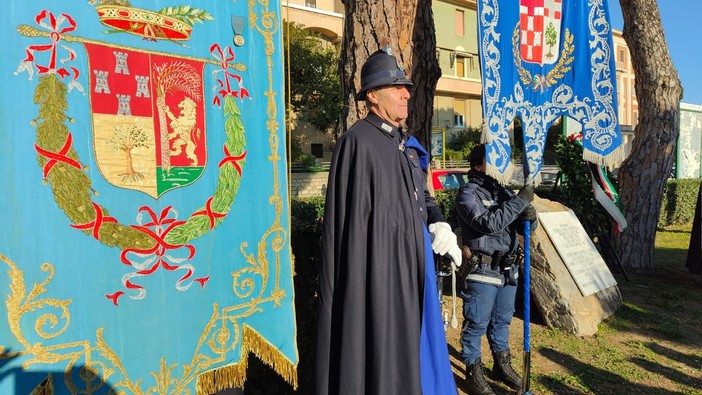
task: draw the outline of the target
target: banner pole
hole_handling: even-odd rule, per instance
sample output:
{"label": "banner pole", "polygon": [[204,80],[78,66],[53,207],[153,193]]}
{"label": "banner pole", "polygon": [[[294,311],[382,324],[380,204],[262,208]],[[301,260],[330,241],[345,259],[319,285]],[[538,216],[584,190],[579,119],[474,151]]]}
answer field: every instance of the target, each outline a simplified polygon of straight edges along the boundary
{"label": "banner pole", "polygon": [[529,221],[525,221],[524,224],[524,306],[524,358],[523,367],[522,390],[521,394],[527,395],[531,395],[530,388],[530,371],[531,366],[530,343],[530,241],[531,227]]}

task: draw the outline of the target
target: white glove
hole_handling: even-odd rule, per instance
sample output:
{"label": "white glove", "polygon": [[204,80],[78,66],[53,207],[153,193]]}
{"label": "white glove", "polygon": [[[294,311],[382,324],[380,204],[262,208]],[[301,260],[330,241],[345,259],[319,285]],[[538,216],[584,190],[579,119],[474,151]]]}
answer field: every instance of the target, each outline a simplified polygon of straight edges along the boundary
{"label": "white glove", "polygon": [[458,268],[461,266],[462,262],[462,252],[460,247],[456,244],[457,245],[452,246],[448,252],[448,254],[455,267]]}
{"label": "white glove", "polygon": [[428,230],[430,234],[432,242],[432,248],[435,253],[442,256],[447,254],[452,247],[456,247],[459,251],[460,256],[460,249],[457,244],[457,236],[453,233],[450,225],[445,222],[437,222],[429,225]]}

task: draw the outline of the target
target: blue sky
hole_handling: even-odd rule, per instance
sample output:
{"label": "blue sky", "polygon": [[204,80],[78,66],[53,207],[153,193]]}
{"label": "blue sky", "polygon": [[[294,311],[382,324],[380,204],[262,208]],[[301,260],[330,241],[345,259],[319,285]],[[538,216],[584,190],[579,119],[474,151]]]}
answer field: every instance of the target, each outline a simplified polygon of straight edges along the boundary
{"label": "blue sky", "polygon": [[[683,103],[702,105],[702,42],[699,35],[699,26],[702,22],[702,0],[658,0],[666,40],[673,63],[676,68],[683,87]],[[618,30],[622,30],[623,24],[619,0],[609,0],[610,13],[612,26]]]}

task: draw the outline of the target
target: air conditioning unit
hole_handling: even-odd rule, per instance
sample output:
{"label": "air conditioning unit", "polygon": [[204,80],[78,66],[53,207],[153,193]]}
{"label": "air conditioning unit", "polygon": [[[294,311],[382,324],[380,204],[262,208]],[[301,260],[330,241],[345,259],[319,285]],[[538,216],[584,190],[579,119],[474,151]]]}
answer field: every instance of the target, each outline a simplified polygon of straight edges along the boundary
{"label": "air conditioning unit", "polygon": [[465,127],[464,120],[464,116],[461,114],[454,114],[454,120],[453,124],[454,128],[461,128]]}

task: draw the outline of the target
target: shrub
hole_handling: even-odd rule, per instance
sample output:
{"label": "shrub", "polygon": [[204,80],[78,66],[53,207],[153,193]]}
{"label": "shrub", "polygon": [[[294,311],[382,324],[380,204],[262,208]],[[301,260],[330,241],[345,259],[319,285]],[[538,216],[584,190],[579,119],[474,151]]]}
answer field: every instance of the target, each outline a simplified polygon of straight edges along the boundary
{"label": "shrub", "polygon": [[299,393],[313,393],[314,384],[313,379],[315,356],[317,297],[319,267],[321,260],[321,245],[324,208],[324,197],[320,196],[311,198],[295,199],[291,200],[291,245],[295,260],[295,274],[294,281],[298,336],[298,351],[300,359],[298,373]]}
{"label": "shrub", "polygon": [[437,205],[441,210],[448,223],[454,228],[458,227],[458,222],[457,213],[455,209],[455,202],[458,189],[444,189],[446,190],[436,191],[435,198]]}
{"label": "shrub", "polygon": [[316,157],[312,155],[304,153],[300,155],[300,161],[304,170],[306,171],[310,171],[312,169],[316,166]]}
{"label": "shrub", "polygon": [[680,180],[671,179],[665,183],[663,199],[659,215],[658,228],[661,229],[666,226],[688,224],[692,223],[694,219],[696,205],[701,182],[701,179],[678,179]]}
{"label": "shrub", "polygon": [[[546,192],[546,196],[540,195],[551,200],[557,201],[572,209],[588,233],[592,234],[604,230],[612,229],[613,220],[595,198],[592,189],[590,171],[586,163],[582,158],[583,150],[581,143],[575,140],[559,135],[554,147],[556,160],[568,184],[563,187],[551,189],[550,193]],[[614,182],[613,177],[609,178]]]}
{"label": "shrub", "polygon": [[445,151],[445,155],[447,160],[458,161],[462,160],[466,157],[462,151],[457,151],[450,149],[446,149]]}
{"label": "shrub", "polygon": [[[450,151],[460,153],[460,158],[450,158],[453,160],[462,160],[467,157],[474,146],[480,144],[481,132],[479,128],[469,128],[454,133],[452,139],[447,144],[447,151]],[[447,153],[448,158],[448,152]]]}

